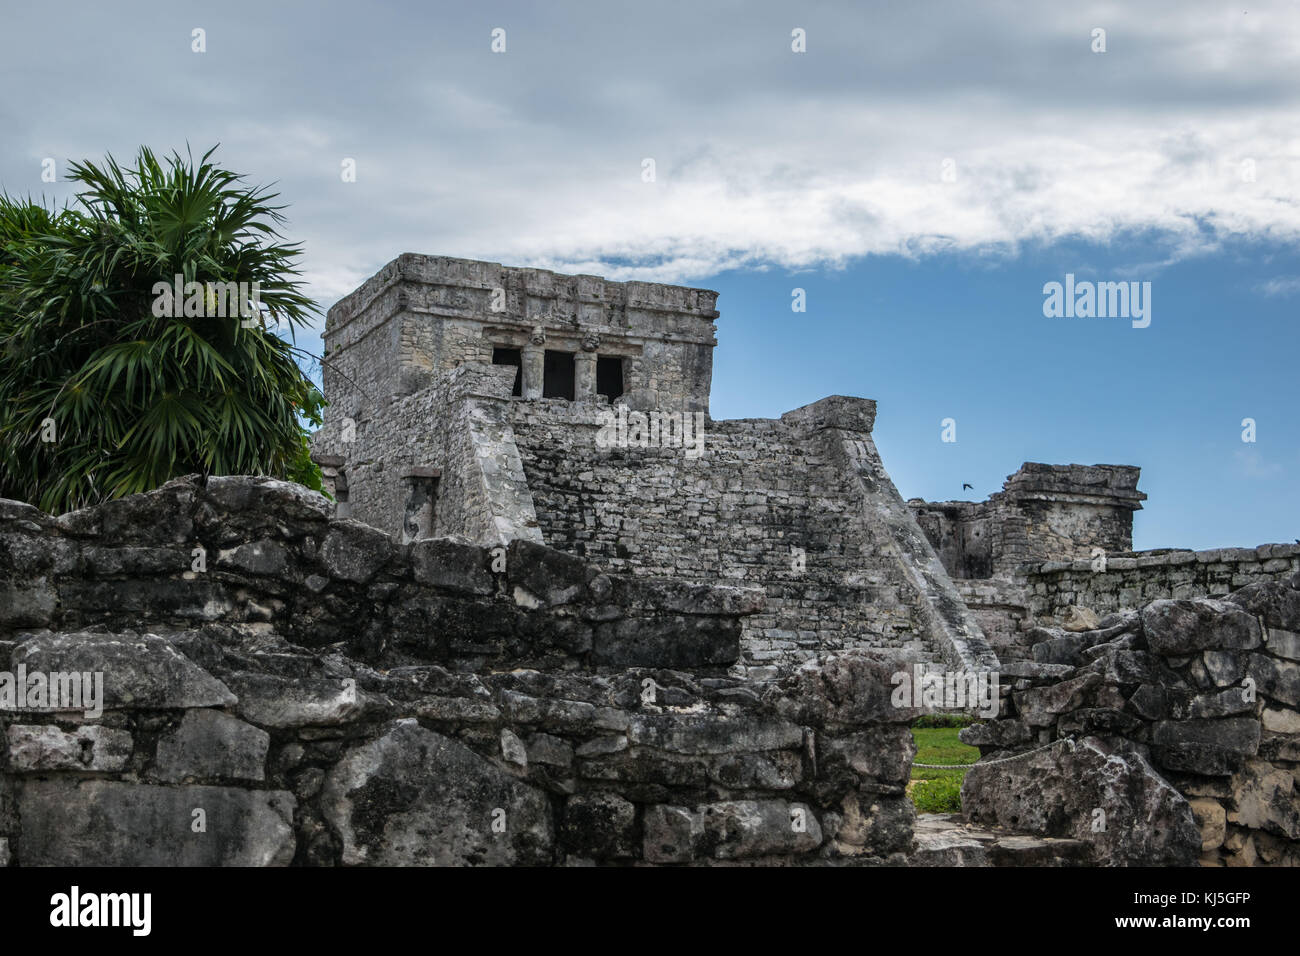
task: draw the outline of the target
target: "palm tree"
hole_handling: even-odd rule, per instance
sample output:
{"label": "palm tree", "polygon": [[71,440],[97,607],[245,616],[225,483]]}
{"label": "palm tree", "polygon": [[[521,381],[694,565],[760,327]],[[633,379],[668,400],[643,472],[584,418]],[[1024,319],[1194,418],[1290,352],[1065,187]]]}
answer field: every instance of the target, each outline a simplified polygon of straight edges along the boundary
{"label": "palm tree", "polygon": [[[307,426],[319,425],[323,397],[295,360],[302,353],[268,326],[296,331],[317,309],[301,290],[295,263],[302,248],[281,242],[282,206],[271,205],[277,194],[243,185],[243,177],[210,163],[211,149],[197,163],[174,152],[163,164],[145,147],[130,167],[113,160],[72,164],[69,179],[84,185],[72,207],[52,212],[39,204],[0,196],[0,496],[26,500],[55,513],[156,487],[182,474],[263,474],[295,480],[319,489],[321,476],[307,454]],[[244,316],[221,293],[237,287],[252,291]]]}

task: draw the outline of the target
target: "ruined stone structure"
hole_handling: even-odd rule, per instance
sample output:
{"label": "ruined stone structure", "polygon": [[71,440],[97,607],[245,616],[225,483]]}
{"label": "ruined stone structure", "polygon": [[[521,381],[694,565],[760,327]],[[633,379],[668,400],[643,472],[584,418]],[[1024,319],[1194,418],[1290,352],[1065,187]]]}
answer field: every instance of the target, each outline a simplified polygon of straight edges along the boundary
{"label": "ruined stone structure", "polygon": [[761,686],[725,673],[740,654],[740,621],[762,607],[761,592],[642,577],[610,577],[580,558],[517,540],[500,563],[488,549],[444,539],[407,544],[352,520],[332,518],[328,500],[298,486],[263,478],[179,479],[153,492],[54,518],[24,504],[0,500],[0,674],[102,675],[101,713],[6,700],[0,685],[0,865],[83,865],[776,864],[902,862],[911,845],[914,811],[904,792],[914,748],[907,724],[922,711],[890,705],[890,662],[861,652],[827,656]]}
{"label": "ruined stone structure", "polygon": [[1136,609],[1153,600],[1220,597],[1249,584],[1281,580],[1300,569],[1300,544],[1267,544],[1252,548],[1215,549],[1199,552],[1172,549],[1132,552],[1132,520],[1146,495],[1136,489],[1140,469],[1127,465],[1050,465],[1027,463],[1006,481],[1003,491],[982,502],[909,500],[909,506],[1000,660],[1029,659],[1039,623],[1055,625],[1071,621],[1076,608],[1099,616],[1126,609]]}
{"label": "ruined stone structure", "polygon": [[1225,599],[1161,600],[1103,619],[1095,631],[1038,630],[1032,660],[1003,666],[1003,673],[1018,678],[996,720],[962,730],[961,737],[997,763],[978,763],[965,777],[962,809],[973,821],[1091,842],[1100,862],[1247,866],[1300,864],[1300,573],[1283,582],[1262,581],[1237,589]]}
{"label": "ruined stone structure", "polygon": [[[873,445],[875,402],[835,395],[769,420],[714,421],[708,415],[714,292],[403,255],[329,312],[326,422],[312,442],[334,500],[266,477],[181,478],[151,492],[56,517],[0,499],[0,864],[331,865],[503,864],[714,865],[1294,864],[1300,861],[1300,547],[1132,554],[1132,519],[1142,500],[1136,467],[1025,464],[989,502],[903,502]],[[908,724],[929,711],[975,708],[895,698],[900,678],[1000,674],[997,716],[962,733],[987,756],[968,774],[963,799],[968,822],[917,818],[906,791],[915,748]],[[47,674],[46,688],[101,674],[99,710],[13,697],[17,674]]]}
{"label": "ruined stone structure", "polygon": [[[406,255],[399,258],[330,311],[326,329],[326,393],[332,404],[313,445],[346,514],[405,537],[456,535],[490,546],[524,538],[582,556],[615,575],[674,577],[703,584],[723,582],[763,588],[768,599],[763,611],[746,621],[741,667],[760,679],[827,649],[888,648],[913,659],[969,667],[996,663],[973,618],[887,475],[872,440],[875,402],[835,396],[772,420],[716,421],[707,417],[716,292],[566,275],[486,263]],[[599,372],[605,359],[622,363],[619,375]],[[603,441],[602,427],[624,437],[626,442]]]}
{"label": "ruined stone structure", "polygon": [[1003,490],[983,502],[955,501],[932,503],[913,498],[908,504],[951,575],[960,580],[1011,576],[1019,567],[1028,563],[1093,557],[1094,549],[1110,552],[1131,551],[1133,515],[1147,495],[1136,490],[1140,468],[1114,465],[1051,465],[1028,462],[1007,479]]}

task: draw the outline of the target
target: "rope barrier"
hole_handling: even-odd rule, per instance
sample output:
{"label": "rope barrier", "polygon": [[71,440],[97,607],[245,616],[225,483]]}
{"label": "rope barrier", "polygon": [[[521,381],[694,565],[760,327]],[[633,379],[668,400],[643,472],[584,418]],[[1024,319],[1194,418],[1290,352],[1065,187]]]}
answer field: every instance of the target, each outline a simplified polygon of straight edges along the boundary
{"label": "rope barrier", "polygon": [[942,765],[913,762],[912,768],[938,769],[967,769],[974,766],[987,767],[1018,759],[1039,752],[1050,749],[1063,740],[1068,744],[1070,750],[1074,751],[1074,736],[1059,739],[1034,749],[1018,753],[1007,757],[990,760],[983,760],[968,764],[960,764]]}

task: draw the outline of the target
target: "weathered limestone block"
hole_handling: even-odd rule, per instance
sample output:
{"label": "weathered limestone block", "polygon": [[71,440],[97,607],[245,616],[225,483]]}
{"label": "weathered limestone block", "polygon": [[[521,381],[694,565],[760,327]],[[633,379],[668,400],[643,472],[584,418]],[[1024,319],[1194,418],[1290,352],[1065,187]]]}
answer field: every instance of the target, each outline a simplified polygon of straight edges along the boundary
{"label": "weathered limestone block", "polygon": [[1167,715],[1168,696],[1164,688],[1156,683],[1144,683],[1139,686],[1128,699],[1128,707],[1136,714],[1146,720],[1151,721],[1162,719]]}
{"label": "weathered limestone block", "polygon": [[[295,798],[286,791],[252,791],[229,787],[192,786],[170,787],[101,780],[26,780],[19,785],[18,805],[23,827],[17,839],[17,857],[26,866],[261,866],[290,864],[296,851],[293,824]],[[205,830],[196,832],[200,820]]]}
{"label": "weathered limestone block", "polygon": [[911,676],[911,670],[903,666],[895,659],[878,657],[868,652],[849,651],[806,663],[778,682],[763,688],[763,699],[783,716],[797,723],[819,727],[834,724],[909,723],[926,712],[920,706],[896,706],[893,699],[894,677],[901,672]]}
{"label": "weathered limestone block", "polygon": [[649,862],[676,863],[711,857],[718,860],[733,860],[780,854],[797,854],[811,852],[821,845],[823,837],[820,823],[807,805],[779,800],[745,800],[706,804],[696,808],[657,805],[647,808],[645,815],[644,856]]}
{"label": "weathered limestone block", "polygon": [[634,714],[629,721],[628,740],[635,745],[649,746],[671,753],[696,754],[713,754],[763,751],[802,747],[803,731],[799,725],[777,719],[698,717],[687,715],[654,715]]}
{"label": "weathered limestone block", "polygon": [[[1095,862],[1111,865],[1191,865],[1200,854],[1201,834],[1187,801],[1129,744],[1112,750],[1095,737],[1080,739],[1073,748],[1064,740],[1053,747],[994,765],[978,763],[967,772],[962,789],[962,807],[969,821],[1047,836],[1072,837],[1093,845]],[[1105,830],[1093,830],[1098,810],[1104,813]]]}
{"label": "weathered limestone block", "polygon": [[0,627],[9,628],[32,627],[43,627],[50,624],[58,604],[58,595],[43,578],[26,585],[0,585]]}
{"label": "weathered limestone block", "polygon": [[331,522],[330,529],[321,544],[318,559],[325,570],[331,577],[358,584],[365,584],[393,559],[397,545],[391,537],[383,532],[351,519],[341,519]]}
{"label": "weathered limestone block", "polygon": [[1249,655],[1244,652],[1220,651],[1205,651],[1201,656],[1201,660],[1207,674],[1216,686],[1223,687],[1239,683],[1245,674]]}
{"label": "weathered limestone block", "polygon": [[1261,618],[1266,627],[1291,632],[1300,632],[1300,591],[1278,582],[1260,582],[1242,587],[1224,599],[1240,606],[1252,615]]}
{"label": "weathered limestone block", "polygon": [[1248,650],[1261,646],[1261,628],[1256,618],[1237,604],[1221,600],[1159,600],[1151,602],[1141,611],[1144,632],[1152,651],[1166,657],[1208,650]]}
{"label": "weathered limestone block", "polygon": [[487,570],[488,558],[485,549],[445,538],[434,538],[412,542],[410,552],[413,576],[417,583],[453,591],[476,595],[490,595],[494,589],[492,574]]}
{"label": "weathered limestone block", "polygon": [[1300,711],[1273,707],[1265,707],[1262,716],[1263,727],[1265,731],[1282,734],[1300,735]]}
{"label": "weathered limestone block", "polygon": [[342,860],[345,865],[540,865],[552,862],[554,844],[549,803],[544,793],[520,781],[456,741],[422,728],[411,719],[396,722],[382,737],[348,751],[327,776],[320,797],[325,819],[342,840]]}
{"label": "weathered limestone block", "polygon": [[1224,717],[1255,712],[1256,706],[1253,696],[1243,687],[1229,687],[1216,693],[1204,693],[1189,697],[1174,696],[1172,700],[1170,710],[1171,716],[1177,719],[1198,719]]}
{"label": "weathered limestone block", "polygon": [[563,768],[572,766],[575,753],[573,747],[561,738],[545,733],[537,733],[529,738],[526,749],[528,761],[533,764],[543,764]]}
{"label": "weathered limestone block", "polygon": [[1003,719],[970,725],[960,730],[958,736],[961,741],[970,746],[994,749],[1012,747],[1032,739],[1033,733],[1028,724],[1022,720],[1014,719]]}
{"label": "weathered limestone block", "polygon": [[[333,504],[321,494],[296,483],[263,477],[243,476],[218,476],[208,478],[202,489],[201,499],[211,504],[220,512],[236,516],[249,513],[271,513],[281,516],[281,520],[316,522],[327,521],[333,515]],[[163,486],[161,490],[176,487],[176,494],[185,494],[185,483],[190,479],[177,479]]]}
{"label": "weathered limestone block", "polygon": [[618,578],[613,583],[613,601],[622,607],[634,610],[651,610],[692,615],[750,615],[762,611],[768,602],[763,589],[693,584],[674,579],[640,578]]}
{"label": "weathered limestone block", "polygon": [[362,712],[362,702],[354,679],[304,678],[288,678],[249,672],[228,675],[227,680],[238,695],[237,713],[246,720],[263,727],[280,728],[340,725],[355,719]]}
{"label": "weathered limestone block", "polygon": [[1291,660],[1300,660],[1300,634],[1276,628],[1266,628],[1265,643],[1267,651],[1273,655]]}
{"label": "weathered limestone block", "polygon": [[1142,721],[1118,709],[1103,707],[1078,709],[1062,715],[1057,723],[1057,731],[1059,736],[1103,736],[1110,737],[1119,736],[1134,740],[1143,740],[1145,726]]}
{"label": "weathered limestone block", "polygon": [[644,818],[643,858],[649,863],[689,863],[694,859],[697,845],[702,841],[703,823],[701,815],[685,807],[654,805],[646,808]]}
{"label": "weathered limestone block", "polygon": [[837,850],[847,855],[859,855],[865,853],[875,856],[884,856],[894,852],[905,851],[911,846],[916,815],[916,807],[906,795],[886,796],[863,793],[850,793],[842,801],[839,825],[832,836]]}
{"label": "weathered limestone block", "polygon": [[1217,800],[1206,798],[1198,798],[1189,801],[1195,821],[1201,832],[1201,848],[1203,852],[1215,849],[1222,845],[1226,836],[1226,813],[1222,804]]}
{"label": "weathered limestone block", "polygon": [[[290,551],[278,542],[267,538],[243,544],[231,549],[218,552],[216,563],[217,568],[234,568],[251,574],[263,576],[284,576],[288,571],[293,557]],[[190,561],[188,553],[181,552],[182,570],[188,570]]]}
{"label": "weathered limestone block", "polygon": [[1101,684],[1101,678],[1095,674],[1086,674],[1082,676],[1043,687],[1013,692],[1013,699],[1019,718],[1031,727],[1042,727],[1054,725],[1061,714],[1077,709],[1083,705],[1087,693]]}
{"label": "weathered limestone block", "polygon": [[636,839],[636,807],[618,794],[607,792],[578,793],[567,800],[559,831],[561,843],[569,853],[582,857],[600,860],[635,857],[639,848]]}
{"label": "weathered limestone block", "polygon": [[1267,732],[1261,734],[1258,755],[1261,759],[1277,761],[1300,762],[1300,736]]}
{"label": "weathered limestone block", "polygon": [[1227,821],[1256,830],[1266,830],[1293,840],[1300,840],[1300,794],[1297,794],[1295,779],[1290,770],[1279,768],[1264,760],[1249,760],[1231,780],[1235,807],[1227,813]]}
{"label": "weathered limestone block", "polygon": [[130,732],[97,725],[86,725],[67,732],[54,725],[32,725],[12,724],[6,730],[9,769],[18,773],[55,770],[114,772],[124,769],[132,754],[133,742]]}
{"label": "weathered limestone block", "polygon": [[1198,720],[1168,720],[1155,722],[1152,727],[1152,757],[1157,764],[1169,769],[1215,776],[1228,776],[1241,766],[1246,756],[1253,756],[1258,751],[1260,740],[1260,721],[1247,717],[1230,717],[1220,719]]}
{"label": "weathered limestone block", "polygon": [[709,771],[710,779],[730,789],[757,789],[778,791],[791,789],[799,783],[803,774],[803,769],[800,754],[792,751],[778,751],[765,754],[741,754],[725,755],[712,762]]}
{"label": "weathered limestone block", "polygon": [[626,618],[597,625],[594,634],[592,650],[594,664],[607,667],[657,667],[679,669],[732,664],[739,658],[741,630],[739,620],[733,617],[707,617],[676,615],[664,615],[644,618]]}
{"label": "weathered limestone block", "polygon": [[155,759],[154,772],[159,779],[168,782],[180,782],[188,778],[261,781],[265,778],[265,762],[270,740],[269,733],[217,710],[188,710],[176,729],[160,738]]}
{"label": "weathered limestone block", "polygon": [[818,773],[821,777],[832,776],[840,763],[855,775],[858,786],[904,786],[910,777],[911,767],[916,751],[915,739],[907,726],[896,725],[878,727],[856,731],[841,731],[832,735],[818,734],[816,750]]}
{"label": "weathered limestone block", "polygon": [[1247,675],[1254,680],[1261,694],[1292,707],[1300,706],[1300,663],[1280,660],[1260,654],[1252,654],[1247,665]]}
{"label": "weathered limestone block", "polygon": [[543,545],[517,538],[509,544],[506,557],[507,577],[512,587],[521,588],[548,606],[568,604],[579,600],[586,594],[588,583],[598,575],[597,570],[582,558],[561,552]]}
{"label": "weathered limestone block", "polygon": [[104,709],[156,709],[218,707],[234,704],[237,698],[223,683],[184,656],[168,641],[154,634],[124,631],[119,633],[85,632],[40,634],[20,643],[12,653],[12,669],[24,664],[28,672],[99,673],[103,675]]}

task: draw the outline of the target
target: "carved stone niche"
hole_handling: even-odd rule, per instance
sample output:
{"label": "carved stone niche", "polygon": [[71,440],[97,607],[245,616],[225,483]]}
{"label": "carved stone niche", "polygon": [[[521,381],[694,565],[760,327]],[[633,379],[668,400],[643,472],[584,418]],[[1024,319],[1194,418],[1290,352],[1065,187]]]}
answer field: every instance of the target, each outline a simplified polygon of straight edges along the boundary
{"label": "carved stone niche", "polygon": [[437,493],[441,474],[440,469],[428,466],[413,466],[404,470],[401,476],[407,488],[407,494],[402,527],[402,544],[431,537],[435,526]]}

